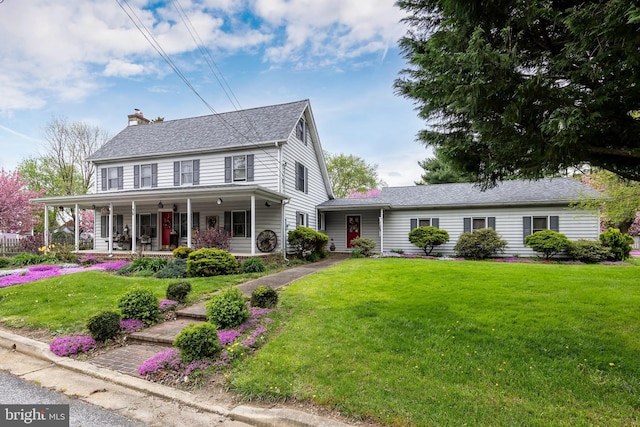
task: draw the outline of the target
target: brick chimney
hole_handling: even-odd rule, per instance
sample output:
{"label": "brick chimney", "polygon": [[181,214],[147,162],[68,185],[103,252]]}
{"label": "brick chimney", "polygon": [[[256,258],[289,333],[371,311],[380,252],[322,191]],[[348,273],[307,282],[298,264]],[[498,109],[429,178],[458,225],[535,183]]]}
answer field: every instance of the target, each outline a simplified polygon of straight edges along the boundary
{"label": "brick chimney", "polygon": [[142,112],[138,109],[136,108],[134,113],[128,115],[128,125],[131,126],[142,124],[149,124],[150,120],[144,117]]}

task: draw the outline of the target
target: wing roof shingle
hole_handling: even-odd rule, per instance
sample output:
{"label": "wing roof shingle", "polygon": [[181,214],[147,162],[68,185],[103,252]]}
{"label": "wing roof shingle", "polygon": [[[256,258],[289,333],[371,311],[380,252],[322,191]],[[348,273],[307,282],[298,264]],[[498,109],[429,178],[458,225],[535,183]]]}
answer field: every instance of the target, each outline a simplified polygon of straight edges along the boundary
{"label": "wing roof shingle", "polygon": [[160,122],[144,125],[128,126],[90,156],[87,160],[98,161],[163,154],[173,154],[182,152],[203,151],[248,146],[269,142],[286,141],[308,104],[308,99],[294,102],[217,114]]}
{"label": "wing roof shingle", "polygon": [[406,208],[415,207],[426,208],[455,207],[479,205],[485,206],[492,205],[519,204],[517,205],[566,203],[582,198],[595,198],[600,197],[600,193],[575,180],[566,178],[556,178],[533,181],[521,180],[505,181],[493,188],[483,191],[472,183],[443,184],[400,187],[384,187],[379,197],[366,199],[338,199],[325,202],[320,206],[324,208],[332,208],[363,207],[381,205],[386,205],[392,208]]}

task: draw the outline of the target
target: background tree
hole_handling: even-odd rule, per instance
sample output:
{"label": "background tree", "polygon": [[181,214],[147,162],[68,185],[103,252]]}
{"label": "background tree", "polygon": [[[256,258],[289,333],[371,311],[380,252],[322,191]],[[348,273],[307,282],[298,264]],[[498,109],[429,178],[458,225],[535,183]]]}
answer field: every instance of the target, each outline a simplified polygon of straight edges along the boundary
{"label": "background tree", "polygon": [[474,175],[457,169],[456,168],[455,164],[439,152],[442,151],[438,149],[434,151],[435,156],[418,162],[418,163],[425,171],[420,181],[415,181],[416,185],[451,183],[472,182],[476,181]]}
{"label": "background tree", "polygon": [[396,4],[407,13],[408,32],[400,44],[410,65],[395,82],[396,93],[416,101],[420,117],[428,121],[430,126],[419,133],[418,139],[427,145],[439,148],[462,171],[473,174],[483,186],[490,186],[510,175],[526,178],[538,178],[585,163],[600,167],[632,180],[640,180],[640,122],[633,114],[640,105],[640,87],[637,83],[637,69],[640,62],[640,8],[623,0],[592,2],[507,1],[473,2],[462,0],[400,0]]}
{"label": "background tree", "polygon": [[28,190],[25,182],[18,171],[6,172],[3,168],[0,172],[0,231],[10,233],[19,233],[24,234],[30,232],[34,226],[37,213],[42,208],[30,202],[30,200],[41,195],[41,193]]}
{"label": "background tree", "polygon": [[603,229],[610,227],[618,228],[625,232],[630,226],[635,219],[638,211],[640,211],[640,182],[627,180],[618,176],[611,172],[603,170],[583,175],[581,181],[600,192],[605,196],[597,200],[580,200],[575,204],[583,208],[600,209],[603,220]]}
{"label": "background tree", "polygon": [[325,151],[325,158],[329,175],[334,193],[336,197],[343,198],[352,193],[364,193],[370,190],[386,185],[378,176],[377,171],[377,165],[370,165],[363,159],[357,156],[352,155],[338,154],[334,155]]}

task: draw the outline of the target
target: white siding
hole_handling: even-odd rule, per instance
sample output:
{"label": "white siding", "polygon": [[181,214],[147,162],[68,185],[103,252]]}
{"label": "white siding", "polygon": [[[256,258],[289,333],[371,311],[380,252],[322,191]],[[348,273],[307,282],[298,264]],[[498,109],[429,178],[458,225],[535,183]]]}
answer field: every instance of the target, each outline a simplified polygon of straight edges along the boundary
{"label": "white siding", "polygon": [[[296,228],[296,212],[302,212],[307,214],[309,228],[317,229],[317,215],[316,206],[328,199],[327,189],[321,171],[321,167],[314,147],[320,142],[313,140],[311,135],[307,130],[307,144],[297,139],[294,131],[290,136],[288,142],[283,145],[283,160],[286,164],[284,179],[284,187],[281,191],[290,197],[290,202],[285,206],[286,218],[285,222],[287,232]],[[308,169],[308,193],[296,189],[296,161],[302,164]]]}
{"label": "white siding", "polygon": [[[565,234],[569,240],[586,239],[599,239],[599,218],[596,212],[571,209],[567,207],[550,207],[502,208],[436,210],[385,210],[384,229],[384,250],[400,249],[409,254],[423,254],[422,250],[408,241],[412,218],[439,218],[439,228],[446,230],[451,238],[448,243],[435,248],[433,253],[441,253],[445,255],[454,255],[453,248],[463,230],[463,218],[468,217],[495,217],[497,233],[509,243],[504,255],[532,256],[536,253],[524,245],[523,230],[523,216],[559,216],[559,232]],[[345,215],[362,213],[364,222],[368,217],[369,227],[373,225],[373,219],[379,217],[379,211],[353,211],[347,212],[326,212],[327,234],[335,241],[337,250],[346,250],[346,244],[343,232]],[[363,228],[365,236],[377,242],[379,251],[380,239],[372,237],[376,234]]]}
{"label": "white siding", "polygon": [[[181,156],[148,160],[139,159],[134,161],[124,161],[107,165],[99,165],[97,173],[97,183],[96,188],[97,192],[102,192],[101,185],[101,168],[123,166],[123,191],[130,191],[134,189],[134,165],[157,163],[158,167],[158,188],[174,188],[174,161],[194,160],[198,159],[200,163],[200,186],[215,185],[225,185],[225,165],[224,160],[226,156],[254,154],[254,182],[237,182],[233,184],[261,185],[272,190],[278,191],[278,148],[274,147],[255,148],[250,150],[242,150],[209,154]],[[113,192],[118,190],[107,190]]]}
{"label": "white siding", "polygon": [[360,237],[367,238],[377,243],[373,251],[378,252],[381,250],[381,243],[378,218],[380,211],[375,211],[342,211],[329,213],[325,214],[326,224],[325,233],[329,238],[334,240],[337,250],[342,251],[347,250],[347,216],[357,215],[361,215],[361,230]]}

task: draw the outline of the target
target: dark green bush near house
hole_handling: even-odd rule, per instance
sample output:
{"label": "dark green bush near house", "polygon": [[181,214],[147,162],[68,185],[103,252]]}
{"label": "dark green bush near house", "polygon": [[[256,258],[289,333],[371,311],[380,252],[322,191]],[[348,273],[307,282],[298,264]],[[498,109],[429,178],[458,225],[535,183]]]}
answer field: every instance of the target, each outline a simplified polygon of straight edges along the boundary
{"label": "dark green bush near house", "polygon": [[449,235],[447,231],[433,226],[422,226],[414,229],[410,232],[408,237],[410,242],[424,251],[425,255],[429,256],[435,247],[443,244],[449,242]]}
{"label": "dark green bush near house", "polygon": [[192,287],[190,282],[186,281],[176,281],[168,284],[166,292],[166,299],[176,301],[184,304],[188,295],[191,291]]}
{"label": "dark green bush near house", "polygon": [[530,247],[536,252],[543,255],[547,260],[553,256],[565,251],[569,244],[569,241],[564,234],[551,230],[541,230],[529,235],[525,239],[525,244]]}
{"label": "dark green bush near house", "polygon": [[243,273],[251,273],[264,272],[266,269],[263,260],[257,257],[249,258],[242,262],[241,269]]}
{"label": "dark green bush near house", "polygon": [[599,238],[603,245],[604,246],[609,248],[612,254],[613,260],[618,261],[622,261],[630,257],[631,245],[633,242],[633,238],[627,234],[622,234],[618,228],[609,228],[607,231],[600,234]]}
{"label": "dark green bush near house", "polygon": [[89,332],[95,341],[101,341],[103,342],[113,338],[115,336],[120,332],[120,322],[121,318],[120,314],[114,311],[106,310],[108,311],[103,311],[89,318],[86,325]]}
{"label": "dark green bush near house", "polygon": [[141,321],[148,325],[152,324],[156,322],[160,314],[159,302],[158,299],[151,291],[139,288],[135,288],[124,294],[119,300],[118,305],[123,318],[128,319],[136,319]]}
{"label": "dark green bush near house", "polygon": [[169,261],[167,265],[161,270],[156,273],[154,277],[161,278],[183,278],[187,277],[186,269],[187,267],[187,263],[186,259],[181,258],[177,258],[172,261]]}
{"label": "dark green bush near house", "polygon": [[311,263],[318,262],[321,258],[321,254],[316,252],[312,252],[310,253],[309,253],[304,256],[304,260]]}
{"label": "dark green bush near house", "polygon": [[571,259],[587,263],[597,263],[614,259],[610,249],[610,248],[603,246],[602,242],[594,240],[580,239],[579,240],[570,242],[566,250],[567,254]]}
{"label": "dark green bush near house", "polygon": [[214,357],[221,349],[216,327],[210,323],[202,323],[200,324],[192,324],[185,327],[175,338],[173,345],[179,349],[182,360],[186,363],[196,360]]}
{"label": "dark green bush near house", "polygon": [[250,300],[250,304],[252,307],[267,308],[273,308],[277,306],[278,300],[278,295],[276,291],[269,286],[258,286],[252,293]]}
{"label": "dark green bush near house", "polygon": [[287,239],[290,248],[295,251],[297,256],[302,259],[308,253],[319,253],[323,251],[329,239],[327,235],[319,232],[308,227],[298,226],[296,229],[289,231]]}
{"label": "dark green bush near house", "polygon": [[246,303],[246,299],[240,290],[236,287],[230,287],[213,296],[210,300],[205,303],[205,307],[208,321],[212,323],[219,329],[226,329],[233,328],[243,323],[249,316],[248,308]]}
{"label": "dark green bush near house", "polygon": [[373,250],[375,247],[375,242],[369,238],[359,237],[351,240],[351,246],[360,250],[361,254],[365,257],[369,257],[373,254]]}
{"label": "dark green bush near house", "polygon": [[502,240],[497,232],[489,227],[471,232],[466,232],[461,234],[454,248],[458,256],[460,257],[478,260],[485,259],[494,256],[498,253],[503,252],[507,245],[506,241]]}
{"label": "dark green bush near house", "polygon": [[172,251],[174,257],[180,259],[187,259],[188,255],[192,252],[193,252],[193,249],[188,247],[183,246],[179,246]]}
{"label": "dark green bush near house", "polygon": [[203,248],[190,253],[187,259],[187,277],[204,277],[233,274],[237,273],[238,269],[238,263],[236,258],[230,253],[222,249],[210,248]]}
{"label": "dark green bush near house", "polygon": [[9,258],[4,257],[0,257],[0,268],[6,268],[10,266],[11,264],[11,259]]}

